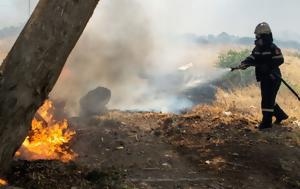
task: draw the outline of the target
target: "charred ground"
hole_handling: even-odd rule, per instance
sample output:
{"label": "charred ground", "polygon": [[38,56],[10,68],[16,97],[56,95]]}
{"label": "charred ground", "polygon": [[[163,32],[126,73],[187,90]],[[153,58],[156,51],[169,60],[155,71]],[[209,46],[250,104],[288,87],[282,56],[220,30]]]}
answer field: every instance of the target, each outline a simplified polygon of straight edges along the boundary
{"label": "charred ground", "polygon": [[257,122],[256,118],[239,112],[226,112],[221,107],[205,106],[199,106],[182,115],[147,112],[132,112],[110,111],[106,115],[87,118],[72,118],[71,123],[77,134],[73,141],[72,148],[80,156],[72,163],[66,164],[54,161],[16,162],[12,173],[7,178],[10,184],[25,188],[69,188],[73,187],[80,188],[282,188],[299,188],[300,171],[299,156],[300,132],[299,125],[292,120],[265,132],[260,132],[255,129]]}

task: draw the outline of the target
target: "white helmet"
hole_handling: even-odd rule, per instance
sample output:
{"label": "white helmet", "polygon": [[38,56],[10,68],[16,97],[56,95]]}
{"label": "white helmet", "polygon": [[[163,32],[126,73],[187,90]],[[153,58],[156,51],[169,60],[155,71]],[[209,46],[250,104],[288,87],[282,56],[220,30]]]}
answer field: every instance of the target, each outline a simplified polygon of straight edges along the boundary
{"label": "white helmet", "polygon": [[270,27],[268,23],[264,22],[261,23],[256,26],[254,34],[258,35],[265,34],[271,34],[272,32]]}

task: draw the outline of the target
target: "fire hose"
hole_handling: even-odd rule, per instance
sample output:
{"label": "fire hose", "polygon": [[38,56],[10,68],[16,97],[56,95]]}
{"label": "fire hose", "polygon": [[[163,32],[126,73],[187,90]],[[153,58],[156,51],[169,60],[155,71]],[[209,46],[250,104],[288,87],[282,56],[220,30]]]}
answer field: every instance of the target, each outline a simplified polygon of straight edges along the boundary
{"label": "fire hose", "polygon": [[[298,93],[284,80],[281,76],[275,73],[272,73],[272,75],[281,80],[290,91],[296,96],[299,101],[300,101],[300,97]],[[241,70],[245,69],[245,68],[241,66],[236,66],[238,67],[231,67],[231,70],[232,72],[236,70]]]}

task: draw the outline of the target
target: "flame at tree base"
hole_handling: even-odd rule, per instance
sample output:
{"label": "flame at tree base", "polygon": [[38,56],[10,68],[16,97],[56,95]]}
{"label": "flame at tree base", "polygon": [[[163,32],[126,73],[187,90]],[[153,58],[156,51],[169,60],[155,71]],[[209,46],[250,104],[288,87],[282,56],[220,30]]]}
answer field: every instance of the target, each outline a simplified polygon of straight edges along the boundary
{"label": "flame at tree base", "polygon": [[69,148],[69,143],[72,138],[76,133],[68,128],[68,124],[67,120],[59,122],[53,119],[53,115],[54,109],[52,101],[47,100],[42,107],[38,111],[36,115],[32,122],[32,126],[30,134],[26,138],[21,147],[16,153],[16,157],[20,159],[33,160],[38,160],[42,159],[51,160],[60,160],[66,162],[74,159],[78,155]]}
{"label": "flame at tree base", "polygon": [[6,180],[0,178],[0,187],[5,186],[8,184]]}

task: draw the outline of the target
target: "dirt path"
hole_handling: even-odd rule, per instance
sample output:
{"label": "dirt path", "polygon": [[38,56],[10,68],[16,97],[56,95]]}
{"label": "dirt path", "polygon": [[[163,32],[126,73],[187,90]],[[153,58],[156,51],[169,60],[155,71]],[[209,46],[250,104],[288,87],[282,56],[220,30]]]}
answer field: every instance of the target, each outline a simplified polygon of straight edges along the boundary
{"label": "dirt path", "polygon": [[136,113],[124,113],[120,114],[115,112],[108,116],[88,119],[80,122],[74,120],[72,125],[77,125],[78,135],[73,147],[75,151],[80,152],[78,162],[94,168],[116,167],[121,168],[127,172],[127,181],[134,184],[137,188],[162,188],[166,189],[170,188],[215,188],[212,183],[217,183],[214,178],[209,177],[206,173],[204,174],[198,171],[196,167],[179,154],[174,146],[164,142],[162,135],[156,130],[158,121],[155,117],[164,117],[164,114],[154,116],[150,114]]}
{"label": "dirt path", "polygon": [[160,188],[167,189],[180,188],[184,189],[203,188],[221,189],[226,188],[263,188],[281,188],[300,188],[299,182],[300,178],[299,172],[300,168],[299,130],[288,127],[277,127],[270,131],[262,133],[254,129],[254,122],[239,115],[225,116],[221,111],[213,112],[205,108],[201,113],[194,113],[182,115],[172,115],[156,113],[120,112],[114,111],[106,115],[83,120],[73,119],[72,123],[77,129],[77,134],[73,148],[79,155],[77,162],[92,168],[104,168],[113,166],[126,172],[127,176],[127,182],[134,184],[136,188]]}

